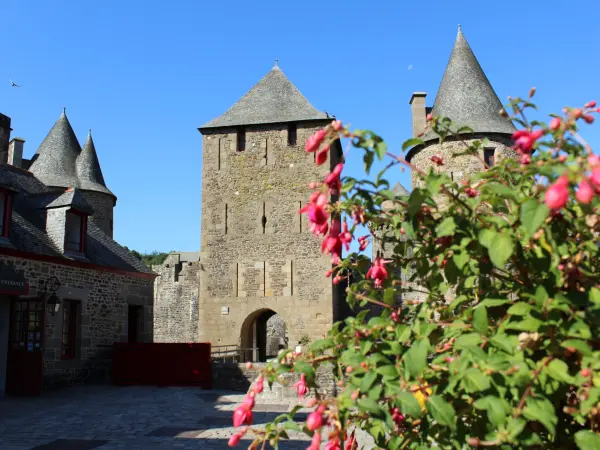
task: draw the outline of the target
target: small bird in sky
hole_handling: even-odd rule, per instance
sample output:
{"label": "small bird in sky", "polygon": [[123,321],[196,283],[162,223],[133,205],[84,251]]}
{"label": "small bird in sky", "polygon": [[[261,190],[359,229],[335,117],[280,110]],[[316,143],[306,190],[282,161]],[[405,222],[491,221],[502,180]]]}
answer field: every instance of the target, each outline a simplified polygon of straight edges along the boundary
{"label": "small bird in sky", "polygon": [[11,87],[22,87],[11,80],[13,79],[9,79],[10,83],[11,83]]}

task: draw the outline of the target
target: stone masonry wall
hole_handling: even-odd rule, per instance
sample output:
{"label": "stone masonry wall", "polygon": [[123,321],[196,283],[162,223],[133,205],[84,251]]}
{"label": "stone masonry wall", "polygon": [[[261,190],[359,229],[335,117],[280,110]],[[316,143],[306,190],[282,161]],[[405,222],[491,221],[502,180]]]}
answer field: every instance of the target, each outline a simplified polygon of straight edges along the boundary
{"label": "stone masonry wall", "polygon": [[107,194],[98,192],[86,191],[82,191],[83,196],[92,208],[94,212],[89,218],[90,221],[94,223],[109,236],[113,238],[113,220],[114,198]]}
{"label": "stone masonry wall", "polygon": [[61,360],[61,349],[63,317],[62,308],[53,316],[45,313],[44,364],[44,384],[46,388],[77,383],[93,379],[105,379],[110,372],[110,346],[115,342],[126,342],[128,338],[128,305],[142,306],[143,318],[139,338],[143,342],[152,342],[153,292],[153,279],[133,277],[108,272],[0,255],[0,262],[12,263],[16,270],[24,272],[25,278],[30,285],[30,293],[27,297],[36,297],[40,295],[44,283],[49,277],[56,276],[62,285],[56,293],[60,300],[74,300],[80,302],[80,316],[78,320],[78,336],[76,358],[68,360]]}
{"label": "stone masonry wall", "polygon": [[[324,124],[320,123],[297,124],[297,145],[288,146],[287,124],[245,127],[246,145],[244,151],[237,151],[237,129],[208,130],[203,139],[202,241],[201,254],[199,339],[217,345],[240,344],[240,332],[245,320],[257,311],[273,310],[287,323],[290,343],[296,342],[305,334],[318,338],[325,333],[332,322],[332,281],[322,276],[331,266],[330,259],[320,253],[320,243],[309,231],[305,219],[300,220],[298,210],[306,203],[311,192],[307,186],[310,181],[322,180],[330,169],[330,165],[315,166],[314,155],[304,152],[305,140]],[[221,307],[229,307],[228,313],[222,314]]]}
{"label": "stone masonry wall", "polygon": [[159,266],[153,266],[153,270],[159,275],[155,281],[154,287],[155,291],[154,318],[154,342],[198,342],[199,299],[198,301],[200,262],[189,262],[179,263],[177,255],[169,255],[163,264]]}

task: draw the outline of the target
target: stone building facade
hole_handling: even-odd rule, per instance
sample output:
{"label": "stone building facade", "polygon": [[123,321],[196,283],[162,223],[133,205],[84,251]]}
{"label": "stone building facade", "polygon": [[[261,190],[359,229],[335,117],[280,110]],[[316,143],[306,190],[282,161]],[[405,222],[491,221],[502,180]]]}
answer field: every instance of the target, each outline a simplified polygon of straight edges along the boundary
{"label": "stone building facade", "polygon": [[[304,152],[306,139],[332,120],[324,113],[317,111],[287,78],[277,65],[269,73],[226,113],[201,127],[203,143],[201,250],[199,260],[181,271],[176,282],[171,261],[157,268],[155,338],[167,341],[192,339],[188,326],[164,325],[176,323],[175,317],[191,317],[189,296],[198,291],[197,341],[211,341],[213,346],[238,345],[244,348],[258,348],[258,359],[264,360],[278,342],[297,343],[304,335],[315,339],[326,333],[337,313],[337,292],[324,274],[331,266],[331,259],[321,254],[319,241],[310,233],[306,221],[298,213],[310,195],[309,182],[323,179],[341,158],[341,149],[337,143],[327,164],[315,165],[314,155]],[[194,279],[180,275],[187,271]]]}
{"label": "stone building facade", "polygon": [[0,163],[0,394],[24,395],[40,393],[44,388],[106,378],[110,372],[110,350],[114,342],[151,342],[153,334],[153,286],[155,275],[128,251],[112,239],[112,219],[116,196],[106,187],[91,134],[81,148],[64,111],[31,160],[23,158],[24,139],[15,138],[5,145],[10,138],[10,118],[1,116],[0,149],[7,148]]}
{"label": "stone building facade", "polygon": [[[470,175],[485,170],[483,161],[490,166],[507,157],[512,158],[516,157],[516,153],[511,147],[511,135],[516,130],[512,122],[499,114],[503,106],[459,27],[457,37],[438,91],[432,107],[426,107],[426,92],[415,92],[410,99],[413,136],[422,139],[425,143],[409,149],[406,160],[425,172],[432,170],[447,172],[453,180],[457,182]],[[458,126],[469,126],[473,133],[462,135],[458,138],[450,138],[440,144],[439,139],[435,132],[427,127],[426,117],[429,112],[434,116],[448,117]],[[470,155],[456,155],[465,150],[470,141],[488,139],[488,144],[480,153],[480,160]],[[408,284],[409,291],[403,297],[418,300],[427,297],[423,288],[414,284]],[[373,246],[374,255],[390,256],[391,249],[383,249],[380,241]],[[398,184],[394,189],[399,197],[409,195],[408,191]],[[443,166],[437,166],[430,158],[435,155],[440,155],[444,162]],[[407,267],[400,278],[404,281],[409,280],[413,272]],[[420,180],[412,173],[412,188],[419,187]],[[443,197],[437,200],[443,204]]]}

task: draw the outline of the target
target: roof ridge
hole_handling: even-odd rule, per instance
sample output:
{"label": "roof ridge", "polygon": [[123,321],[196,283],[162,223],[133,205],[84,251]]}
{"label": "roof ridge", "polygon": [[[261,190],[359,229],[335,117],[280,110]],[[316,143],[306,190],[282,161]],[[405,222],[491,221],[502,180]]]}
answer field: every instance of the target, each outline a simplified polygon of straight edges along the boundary
{"label": "roof ridge", "polygon": [[245,125],[288,122],[294,121],[319,120],[328,118],[326,114],[317,110],[289,79],[277,64],[223,114],[201,126],[200,130],[207,128],[230,127]]}

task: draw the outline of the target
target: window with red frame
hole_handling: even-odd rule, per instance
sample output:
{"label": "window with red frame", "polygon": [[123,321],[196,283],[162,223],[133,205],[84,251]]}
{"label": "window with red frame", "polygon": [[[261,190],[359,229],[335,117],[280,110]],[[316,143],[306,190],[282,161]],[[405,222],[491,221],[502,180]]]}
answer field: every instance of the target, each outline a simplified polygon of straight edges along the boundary
{"label": "window with red frame", "polygon": [[12,196],[10,192],[2,189],[0,189],[0,237],[8,237],[10,227],[12,206]]}
{"label": "window with red frame", "polygon": [[63,300],[63,317],[62,340],[62,344],[61,359],[73,359],[76,357],[77,347],[77,333],[80,305],[78,301],[68,300]]}
{"label": "window with red frame", "polygon": [[73,252],[83,253],[85,248],[85,239],[86,233],[87,217],[85,214],[75,210],[67,210],[65,241],[65,250]]}

